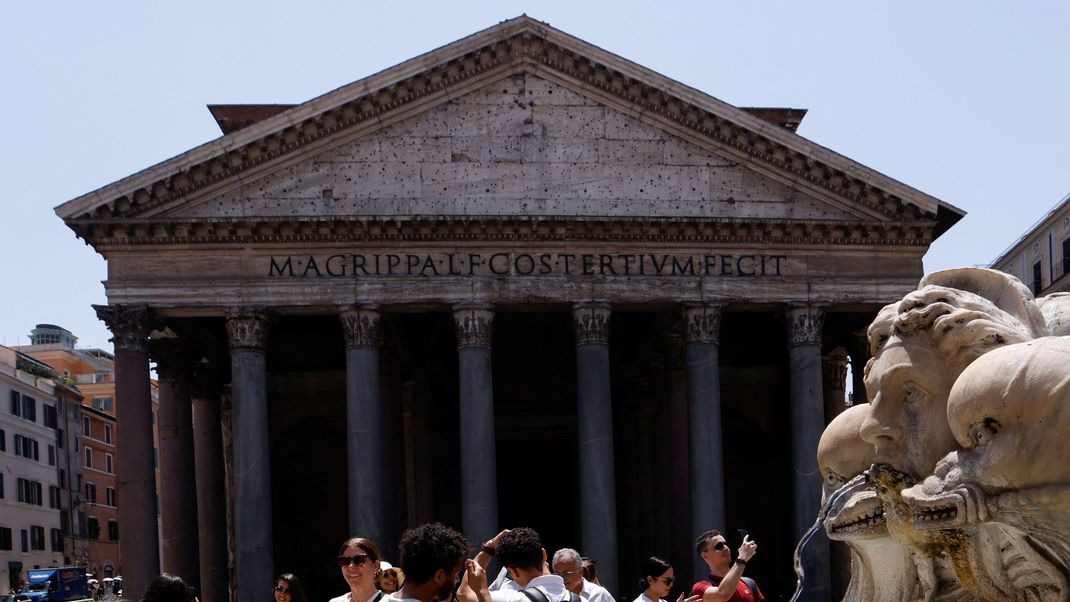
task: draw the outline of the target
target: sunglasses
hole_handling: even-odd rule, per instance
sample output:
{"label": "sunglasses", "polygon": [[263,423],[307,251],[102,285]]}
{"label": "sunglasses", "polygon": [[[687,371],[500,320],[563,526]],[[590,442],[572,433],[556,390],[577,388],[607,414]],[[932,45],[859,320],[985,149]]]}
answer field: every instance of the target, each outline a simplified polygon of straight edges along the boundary
{"label": "sunglasses", "polygon": [[660,580],[664,582],[667,586],[672,586],[675,580],[675,577],[668,577],[660,578],[659,576],[658,580]]}
{"label": "sunglasses", "polygon": [[277,585],[273,588],[275,592],[286,594],[290,593],[290,590],[280,585]]}
{"label": "sunglasses", "polygon": [[344,568],[351,565],[360,567],[364,565],[368,558],[367,554],[358,554],[360,555],[348,556],[338,556],[336,560],[339,566]]}
{"label": "sunglasses", "polygon": [[582,569],[578,570],[555,571],[555,574],[564,578],[570,578],[582,572]]}
{"label": "sunglasses", "polygon": [[727,545],[725,542],[721,541],[722,542],[718,542],[712,546],[713,549],[717,551],[721,551],[727,547]]}

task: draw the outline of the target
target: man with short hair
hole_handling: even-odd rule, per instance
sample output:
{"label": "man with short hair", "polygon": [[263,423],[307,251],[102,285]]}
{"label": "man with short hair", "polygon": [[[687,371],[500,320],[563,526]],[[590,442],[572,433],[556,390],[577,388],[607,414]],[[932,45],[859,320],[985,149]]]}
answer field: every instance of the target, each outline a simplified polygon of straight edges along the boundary
{"label": "man with short hair", "polygon": [[552,567],[553,573],[561,577],[567,590],[578,595],[584,600],[590,602],[615,602],[611,594],[604,588],[589,581],[584,577],[582,556],[575,550],[570,548],[564,548],[555,552],[552,558]]}
{"label": "man with short hair", "polygon": [[[458,596],[467,602],[565,602],[581,602],[579,596],[567,590],[561,577],[551,573],[547,563],[547,555],[541,544],[538,533],[528,527],[503,531],[482,545],[475,558],[467,561],[468,572],[462,580]],[[503,589],[488,591],[486,569],[494,556],[507,571],[511,579],[516,582],[518,589]]]}
{"label": "man with short hair", "polygon": [[748,561],[755,555],[757,544],[749,538],[749,535],[745,536],[734,562],[725,538],[719,531],[711,530],[702,534],[696,541],[696,551],[709,567],[710,574],[708,579],[695,583],[691,592],[692,596],[702,596],[702,602],[762,602],[764,598],[753,580],[742,576]]}
{"label": "man with short hair", "polygon": [[471,547],[467,539],[458,532],[439,523],[433,523],[406,530],[400,541],[400,565],[405,574],[406,578],[396,597],[412,602],[450,601],[453,596],[459,574],[465,569],[465,561]]}

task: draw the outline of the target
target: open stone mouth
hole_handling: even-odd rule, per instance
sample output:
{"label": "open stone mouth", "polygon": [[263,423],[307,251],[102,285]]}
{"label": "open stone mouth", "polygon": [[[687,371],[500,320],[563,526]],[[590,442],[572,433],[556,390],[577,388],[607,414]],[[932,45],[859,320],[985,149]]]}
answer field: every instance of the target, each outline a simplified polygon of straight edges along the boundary
{"label": "open stone mouth", "polygon": [[831,526],[832,533],[840,535],[847,535],[857,533],[861,531],[869,531],[877,527],[885,524],[884,510],[883,507],[876,507],[871,513],[839,523],[833,523]]}
{"label": "open stone mouth", "polygon": [[[958,508],[954,506],[948,507],[940,507],[919,509],[914,512],[913,519],[915,523],[953,522],[957,519],[958,513]],[[930,527],[930,524],[925,524],[924,527]]]}

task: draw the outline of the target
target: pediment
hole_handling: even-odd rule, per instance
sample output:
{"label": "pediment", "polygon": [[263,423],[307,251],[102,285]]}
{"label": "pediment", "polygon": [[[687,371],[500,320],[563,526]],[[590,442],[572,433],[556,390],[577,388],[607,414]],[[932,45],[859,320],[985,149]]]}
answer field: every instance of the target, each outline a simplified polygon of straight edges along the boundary
{"label": "pediment", "polygon": [[504,23],[279,113],[58,207],[56,212],[83,237],[92,224],[228,217],[390,215],[578,215],[853,221],[923,224],[933,237],[961,218],[964,212],[850,160],[756,116],[666,78],[525,16]]}
{"label": "pediment", "polygon": [[251,181],[238,181],[226,192],[192,203],[178,203],[157,217],[208,218],[241,218],[345,216],[547,216],[664,217],[824,220],[865,220],[867,214],[832,204],[541,77],[523,73],[504,78],[411,117],[296,162]]}

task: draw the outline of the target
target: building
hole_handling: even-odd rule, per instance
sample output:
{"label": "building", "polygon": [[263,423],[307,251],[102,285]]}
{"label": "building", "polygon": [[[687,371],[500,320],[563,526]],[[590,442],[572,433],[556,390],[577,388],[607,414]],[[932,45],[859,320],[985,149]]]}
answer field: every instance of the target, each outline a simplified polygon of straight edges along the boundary
{"label": "building", "polygon": [[[331,561],[337,544],[352,532],[374,538],[392,560],[402,528],[433,519],[458,526],[477,544],[508,524],[537,527],[548,549],[569,545],[598,560],[603,584],[624,597],[644,555],[656,551],[674,558],[682,581],[703,569],[688,565],[695,535],[708,528],[747,528],[762,544],[762,559],[747,571],[771,591],[793,591],[792,552],[820,509],[820,481],[814,452],[825,424],[843,404],[845,357],[866,361],[862,331],[879,308],[915,288],[929,244],[963,216],[962,211],[795,134],[803,110],[738,108],[525,16],[504,22],[300,105],[212,106],[225,136],[57,207],[57,215],[108,260],[107,304],[97,310],[115,334],[118,415],[124,474],[119,493],[123,574],[135,592],[158,570],[144,538],[156,518],[130,499],[151,500],[150,461],[126,464],[126,451],[152,446],[136,426],[150,423],[148,364],[154,358],[160,368],[161,462],[165,569],[185,576],[200,571],[204,602],[224,600],[227,586],[208,571],[226,564],[226,530],[216,522],[227,507],[238,599],[261,597],[278,569],[300,573],[314,599],[344,588]],[[828,546],[818,541],[804,552],[811,599],[829,598]]]}
{"label": "building", "polygon": [[1052,293],[1070,291],[1070,237],[1070,195],[1067,195],[1053,208],[997,258],[991,263],[990,267],[1015,276],[1028,286],[1037,298]]}
{"label": "building", "polygon": [[[73,556],[74,564],[83,565],[98,578],[115,576],[122,570],[118,544],[117,474],[121,469],[116,420],[114,354],[102,349],[77,347],[78,337],[62,327],[52,324],[37,324],[30,334],[31,345],[19,346],[17,350],[45,364],[58,375],[76,384],[82,396],[83,402],[73,408],[68,418],[74,427],[65,432],[75,434],[74,447],[77,451],[71,459],[78,473],[68,471],[75,501],[71,515],[71,531],[81,542],[85,554]],[[158,407],[156,387],[153,381],[149,396],[152,409],[153,425],[150,429],[153,438],[152,457],[156,456],[158,445],[155,423]],[[155,482],[159,482],[158,468],[154,474]]]}
{"label": "building", "polygon": [[7,347],[0,346],[0,396],[5,400],[0,415],[0,593],[8,593],[23,584],[30,569],[62,565],[65,559],[65,542],[61,510],[61,491],[60,472],[67,450],[66,439],[57,432],[61,425],[58,408],[67,404],[72,390],[64,385],[46,377],[47,367]]}

